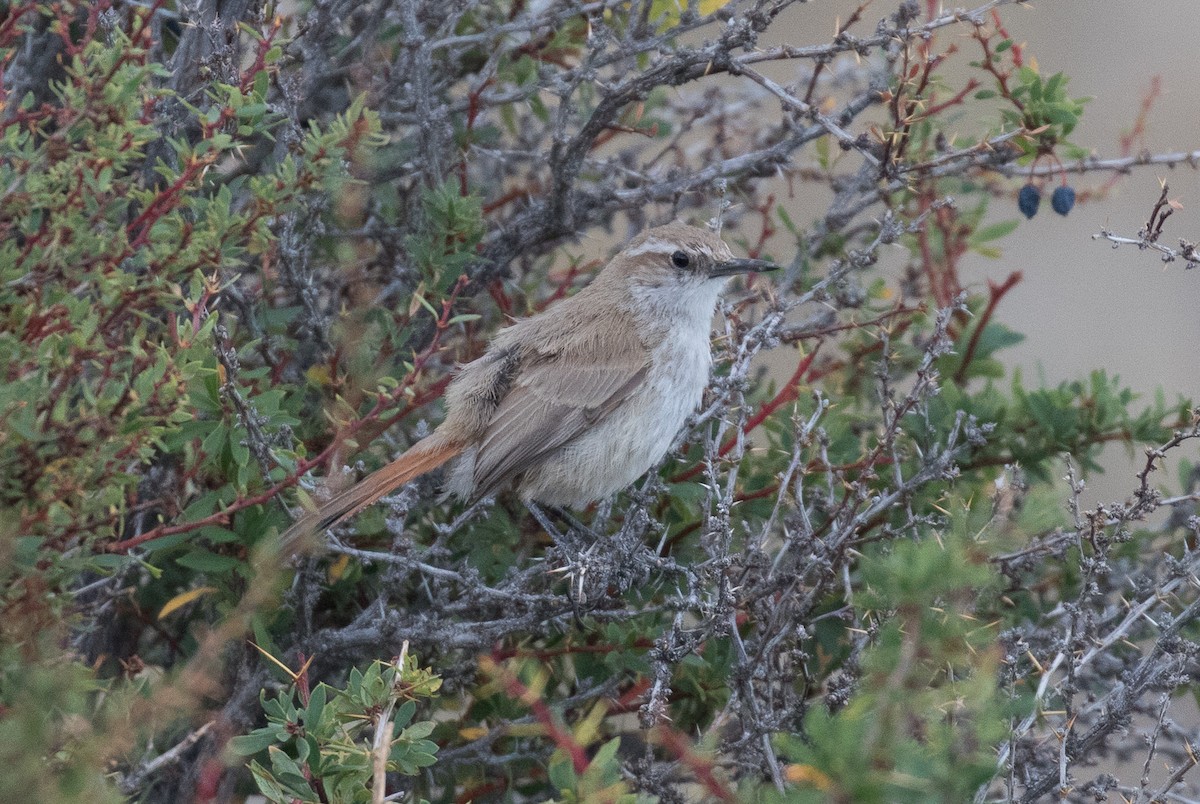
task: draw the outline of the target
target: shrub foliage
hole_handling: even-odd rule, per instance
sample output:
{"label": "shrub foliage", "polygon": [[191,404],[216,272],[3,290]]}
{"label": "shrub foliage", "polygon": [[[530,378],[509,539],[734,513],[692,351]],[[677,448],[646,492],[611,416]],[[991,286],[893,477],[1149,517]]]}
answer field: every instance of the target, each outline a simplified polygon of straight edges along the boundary
{"label": "shrub foliage", "polygon": [[[1020,273],[964,288],[959,268],[970,255],[995,258],[1043,180],[1086,151],[1066,140],[1086,110],[1061,73],[1046,77],[1004,27],[1005,0],[949,13],[933,0],[848,8],[835,38],[822,45],[771,44],[809,13],[802,2],[554,3],[314,0],[284,17],[266,3],[201,0],[194,3],[9,3],[0,22],[0,604],[0,789],[7,801],[224,800],[256,791],[273,801],[930,801],[1143,798],[1192,789],[1190,732],[1171,717],[1173,700],[1194,690],[1199,419],[1190,401],[1141,400],[1101,368],[1059,387],[1029,386],[1001,357],[1022,336],[1001,324],[1004,300]],[[713,385],[677,448],[645,481],[548,532],[507,494],[466,508],[436,499],[436,477],[419,481],[335,532],[315,555],[280,557],[275,536],[327,486],[384,463],[436,424],[454,363],[477,356],[497,327],[573,293],[629,233],[663,220],[716,218],[740,251],[771,257],[787,270],[732,292],[717,321]],[[1128,500],[1088,511],[1079,506],[1082,479],[1114,440],[1147,452]],[[790,201],[798,193],[830,199],[811,220]],[[1139,773],[1098,772],[1094,763],[1134,756]],[[885,246],[907,255],[899,272],[878,265]]]}

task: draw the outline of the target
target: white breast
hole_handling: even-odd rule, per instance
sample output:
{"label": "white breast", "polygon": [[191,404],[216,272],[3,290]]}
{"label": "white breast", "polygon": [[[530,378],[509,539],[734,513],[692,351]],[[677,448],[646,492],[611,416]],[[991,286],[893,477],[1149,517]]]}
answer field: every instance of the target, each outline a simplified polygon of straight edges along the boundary
{"label": "white breast", "polygon": [[579,507],[622,490],[656,464],[673,444],[686,419],[699,406],[711,368],[710,327],[716,300],[724,281],[707,280],[682,291],[677,287],[661,293],[659,288],[648,289],[641,299],[648,320],[659,327],[651,336],[657,344],[650,353],[651,366],[642,385],[633,392],[627,400],[602,421],[551,456],[542,466],[527,473],[519,489],[521,497],[548,504]]}

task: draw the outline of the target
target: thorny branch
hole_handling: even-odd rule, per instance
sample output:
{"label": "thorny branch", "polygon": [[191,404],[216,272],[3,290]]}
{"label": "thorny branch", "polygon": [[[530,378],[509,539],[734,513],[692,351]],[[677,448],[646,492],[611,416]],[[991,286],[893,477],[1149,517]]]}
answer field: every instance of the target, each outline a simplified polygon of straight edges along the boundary
{"label": "thorny branch", "polygon": [[[1125,502],[1082,512],[1078,503],[1083,487],[1069,461],[1067,466],[1077,529],[1058,532],[1027,550],[996,559],[1007,576],[1018,577],[1038,555],[1065,556],[1069,550],[1078,550],[1086,578],[1075,601],[1064,601],[1050,616],[1063,624],[1058,635],[1033,629],[1005,635],[1011,685],[1032,684],[1038,706],[1013,729],[1010,741],[999,751],[999,767],[1007,771],[1008,785],[1002,789],[981,788],[975,801],[1036,801],[1054,789],[1068,794],[1075,784],[1068,760],[1087,755],[1117,730],[1129,728],[1135,717],[1154,711],[1147,694],[1157,690],[1168,694],[1189,680],[1200,645],[1182,637],[1181,631],[1193,624],[1200,609],[1200,554],[1190,552],[1182,562],[1164,552],[1149,569],[1149,577],[1133,574],[1138,569],[1115,552],[1136,522],[1144,522],[1163,507],[1164,501],[1148,484],[1148,477],[1171,451],[1200,436],[1200,414],[1197,410],[1189,427],[1177,431],[1169,441],[1148,453],[1134,496]],[[1190,746],[1198,737],[1194,732],[1189,739],[1157,747],[1186,770],[1196,764]],[[1074,707],[1074,697],[1087,693],[1087,706]],[[1128,600],[1126,589],[1140,589],[1140,598]],[[1195,538],[1200,521],[1193,517],[1191,538]],[[1131,648],[1148,643],[1148,647],[1117,651],[1118,644]],[[1045,741],[1047,731],[1058,734],[1057,740]],[[1181,611],[1172,611],[1184,600],[1191,598]]]}
{"label": "thorny branch", "polygon": [[1159,252],[1163,263],[1171,263],[1178,259],[1184,260],[1189,270],[1200,264],[1200,252],[1196,243],[1180,238],[1178,248],[1173,248],[1157,242],[1163,233],[1164,224],[1174,211],[1183,208],[1179,203],[1168,199],[1168,185],[1163,181],[1160,196],[1153,206],[1147,222],[1139,231],[1136,238],[1121,236],[1103,228],[1093,239],[1104,239],[1111,243],[1114,249],[1124,245],[1135,245],[1140,250],[1151,250]]}
{"label": "thorny branch", "polygon": [[[415,331],[412,373],[340,436],[354,436],[365,422],[400,424],[444,389],[424,373],[448,372],[452,357],[439,349],[456,297],[488,289],[506,303],[464,331],[466,355],[512,306],[499,280],[539,275],[552,248],[595,228],[630,231],[680,215],[709,216],[714,187],[730,188],[729,230],[762,205],[762,179],[800,181],[816,172],[835,192],[827,214],[802,234],[777,296],[754,293],[724,309],[718,372],[680,447],[696,459],[673,480],[701,477],[698,558],[678,562],[661,515],[668,482],[655,472],[620,505],[599,505],[586,532],[570,525],[552,545],[531,529],[507,574],[489,580],[455,540],[495,518],[521,521],[521,513],[490,499],[427,531],[426,543],[412,536],[434,483],[426,480],[389,500],[386,546],[352,544],[348,532],[330,534],[329,551],[356,561],[371,578],[349,617],[321,613],[326,574],[316,560],[299,567],[282,603],[297,623],[285,653],[317,657],[310,671],[316,679],[407,645],[444,676],[448,694],[470,688],[483,655],[516,640],[577,639],[580,626],[656,621],[647,685],[630,706],[648,732],[666,724],[677,668],[714,637],[731,638],[730,695],[705,730],[730,778],[785,778],[771,735],[799,729],[810,706],[845,704],[856,682],[851,660],[842,685],[821,697],[810,676],[811,629],[824,618],[856,619],[849,574],[864,544],[909,537],[940,522],[913,503],[930,484],[954,481],[970,452],[987,442],[993,427],[959,411],[949,432],[919,446],[915,437],[947,380],[937,373],[967,307],[950,293],[921,342],[904,343],[904,321],[926,311],[904,305],[863,322],[849,316],[866,295],[858,280],[887,246],[921,230],[952,199],[940,198],[906,221],[893,203],[917,181],[977,174],[1022,177],[1052,172],[1126,171],[1140,164],[1195,164],[1200,152],[1085,160],[1063,167],[1017,167],[1014,130],[879,170],[883,155],[862,118],[894,83],[900,51],[952,25],[976,28],[1013,0],[990,0],[968,10],[938,11],[922,22],[918,3],[902,1],[869,35],[855,35],[848,24],[826,45],[758,47],[758,38],[795,2],[737,2],[704,17],[688,8],[670,33],[644,18],[652,4],[637,1],[626,27],[611,22],[627,1],[519,3],[315,0],[288,45],[271,96],[286,121],[277,143],[248,154],[232,176],[285,152],[307,120],[341,113],[360,92],[379,113],[393,146],[380,167],[355,166],[370,187],[388,187],[394,206],[368,199],[357,218],[331,225],[316,197],[306,214],[279,220],[278,293],[299,310],[300,361],[279,370],[297,376],[336,348],[335,321],[355,282],[369,285],[376,305],[411,296],[425,279],[408,246],[431,214],[422,201],[430,189],[448,186],[480,196],[489,215],[480,245],[435,322],[395,319]],[[1161,698],[1194,671],[1197,648],[1182,635],[1197,606],[1194,553],[1180,562],[1165,553],[1147,572],[1115,554],[1128,529],[1170,503],[1195,504],[1195,495],[1160,500],[1146,479],[1164,455],[1200,435],[1194,425],[1150,456],[1133,498],[1124,505],[1079,512],[1079,484],[1071,478],[1077,525],[994,561],[1016,583],[1033,563],[1075,552],[1085,558],[1086,582],[1054,610],[1054,627],[1005,634],[1005,684],[1038,703],[998,752],[998,778],[976,800],[1035,800],[1057,787],[1067,796],[1074,765],[1101,756],[1106,742],[1146,711],[1156,718],[1149,755],[1178,763],[1157,790],[1169,791],[1193,764],[1187,740],[1173,740]],[[829,458],[829,396],[814,384],[848,331],[872,333],[875,426],[853,466]],[[236,22],[263,12],[257,4],[194,2],[175,61],[193,53],[198,62],[171,79],[183,95],[203,104],[199,69],[234,80],[240,59]],[[170,799],[193,790],[204,760],[222,749],[205,727],[124,775],[127,791]],[[760,489],[744,491],[743,460],[754,447],[755,408],[792,414],[782,470]],[[216,351],[228,375],[223,395],[245,427],[251,452],[267,476],[288,433],[267,432],[236,384],[239,362],[222,337]],[[806,346],[789,388],[765,403],[751,402],[757,356],[798,342]],[[234,731],[252,726],[266,671],[244,666],[230,673],[220,721]],[[667,758],[647,749],[648,761],[629,773],[638,789],[671,799],[690,768],[684,749]],[[523,758],[495,753],[498,729],[440,755],[439,769],[506,765]],[[343,456],[335,441],[265,494],[238,501],[203,524],[225,523],[232,512],[272,501],[310,468]],[[353,244],[354,268],[320,269],[309,229]],[[1137,239],[1099,235],[1196,263],[1193,245],[1161,246],[1161,213]],[[557,703],[568,712],[627,691],[616,672],[608,683],[576,689]],[[836,171],[810,167],[803,148],[827,137],[849,157]],[[752,524],[739,513],[752,494],[771,503],[766,517]],[[172,528],[131,533],[117,544],[135,551]],[[797,81],[789,84],[765,74],[769,62],[796,63]],[[690,770],[714,791],[726,791],[725,779],[694,762]],[[827,69],[841,55],[862,61],[850,71]],[[675,133],[651,140],[640,133],[660,123]],[[28,54],[16,63],[23,87],[34,59]],[[96,595],[94,616],[111,608],[111,595]],[[910,369],[898,369],[904,347],[914,353]],[[832,235],[847,241],[829,258]],[[822,612],[831,597],[845,605]]]}

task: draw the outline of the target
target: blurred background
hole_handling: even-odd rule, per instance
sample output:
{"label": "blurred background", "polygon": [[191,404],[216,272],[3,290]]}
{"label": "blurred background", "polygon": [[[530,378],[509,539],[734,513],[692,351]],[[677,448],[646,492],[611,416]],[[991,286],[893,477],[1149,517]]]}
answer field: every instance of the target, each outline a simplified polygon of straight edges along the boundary
{"label": "blurred background", "polygon": [[[1015,208],[1019,180],[1010,181],[1011,195],[992,201],[990,223],[1021,218],[1017,231],[996,243],[1004,253],[1000,259],[987,259],[971,252],[964,256],[962,276],[974,291],[1020,270],[1024,279],[1003,299],[996,318],[1026,337],[1022,343],[1000,354],[1032,383],[1042,377],[1047,384],[1085,378],[1095,368],[1117,376],[1149,402],[1160,389],[1169,403],[1181,395],[1200,400],[1200,269],[1187,270],[1181,261],[1164,265],[1156,254],[1092,239],[1103,228],[1134,238],[1160,195],[1160,177],[1183,207],[1168,220],[1161,243],[1177,247],[1179,237],[1200,241],[1200,172],[1190,166],[1137,166],[1098,197],[1093,194],[1111,181],[1112,173],[1071,174],[1067,179],[1082,199],[1065,219],[1049,210],[1049,194],[1059,179],[1045,180],[1041,213],[1026,221]],[[1130,132],[1157,75],[1161,84],[1134,152],[1167,153],[1200,150],[1200,60],[1195,59],[1195,0],[1163,0],[1148,4],[1134,1],[1054,0],[1032,8],[1006,7],[1003,20],[1016,43],[1025,43],[1044,77],[1062,71],[1070,78],[1069,95],[1092,98],[1070,140],[1103,159],[1121,156],[1121,136]],[[857,3],[828,0],[791,9],[795,23],[774,27],[770,43],[815,44],[829,40],[838,23],[854,12]],[[1106,474],[1088,478],[1087,505],[1125,497],[1142,456],[1114,444],[1105,453]],[[943,51],[958,37],[960,52],[953,58],[965,80],[967,62],[978,57],[978,47],[965,34],[943,29],[937,41]],[[873,2],[852,32],[865,36],[896,3]],[[788,203],[800,222],[825,212],[824,196],[806,205],[801,197]],[[972,115],[965,115],[959,145],[977,136]]]}
{"label": "blurred background", "polygon": [[[1164,266],[1154,254],[1124,247],[1117,249],[1090,237],[1103,228],[1132,237],[1145,222],[1160,191],[1159,177],[1169,182],[1170,196],[1184,205],[1168,222],[1166,244],[1175,246],[1179,237],[1200,240],[1200,173],[1188,166],[1141,166],[1120,180],[1106,196],[1078,206],[1067,218],[1045,213],[1025,222],[1003,244],[1005,255],[999,263],[972,257],[971,269],[978,282],[1016,268],[1024,272],[1024,280],[1006,301],[1002,317],[1028,338],[1008,355],[1027,372],[1042,372],[1050,382],[1074,378],[1092,367],[1105,367],[1146,395],[1161,387],[1171,400],[1177,393],[1200,398],[1200,272],[1175,263]],[[1011,33],[1040,56],[1043,74],[1062,71],[1071,77],[1072,95],[1093,98],[1072,140],[1094,148],[1099,157],[1119,156],[1119,140],[1131,127],[1155,76],[1161,76],[1161,92],[1150,113],[1141,150],[1160,153],[1200,149],[1200,62],[1196,61],[1193,19],[1198,7],[1189,0],[1166,0],[1149,4],[1124,1],[1099,4],[1082,0],[1064,0],[1039,5],[1036,15],[1013,9]],[[1107,176],[1093,174],[1070,177],[1079,192],[1101,186]],[[1013,205],[994,204],[996,217],[1016,215]]]}

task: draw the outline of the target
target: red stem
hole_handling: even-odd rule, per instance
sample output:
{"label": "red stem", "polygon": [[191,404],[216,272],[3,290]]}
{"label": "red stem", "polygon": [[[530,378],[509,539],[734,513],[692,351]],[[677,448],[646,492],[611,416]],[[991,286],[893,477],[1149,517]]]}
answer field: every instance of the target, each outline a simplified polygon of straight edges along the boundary
{"label": "red stem", "polygon": [[589,762],[585,749],[566,728],[559,724],[558,720],[543,699],[520,681],[517,676],[493,659],[485,656],[480,661],[482,670],[500,682],[509,696],[518,700],[528,707],[536,720],[546,729],[547,734],[554,743],[568,755],[576,774],[582,775],[587,769]]}
{"label": "red stem", "polygon": [[989,322],[998,304],[1005,294],[1023,279],[1022,271],[1015,271],[1009,275],[1003,283],[998,285],[989,280],[989,300],[972,334],[960,365],[954,376],[955,382],[960,384],[964,381],[967,369],[971,362],[977,349],[982,333]]}
{"label": "red stem", "polygon": [[[434,338],[424,352],[413,360],[414,368],[393,392],[379,397],[369,412],[351,424],[317,455],[310,459],[298,462],[295,470],[274,486],[256,495],[236,500],[224,509],[197,520],[173,525],[161,525],[137,536],[106,545],[108,552],[122,552],[150,541],[179,533],[189,532],[210,525],[224,525],[229,523],[233,514],[244,509],[269,502],[282,491],[295,485],[304,474],[332,458],[348,438],[379,418],[384,410],[397,403],[418,378],[423,367],[438,349],[441,335],[449,326],[448,322],[452,315],[454,302],[467,283],[466,276],[460,278],[448,297],[442,303],[442,312],[437,323]],[[386,420],[384,429],[418,407],[436,398],[451,380],[446,376],[417,396],[398,413]]]}
{"label": "red stem", "polygon": [[711,760],[696,753],[689,742],[679,731],[659,725],[654,731],[655,739],[673,754],[694,773],[697,779],[705,788],[712,797],[720,801],[733,802],[738,800],[728,786],[713,773],[714,764]]}

